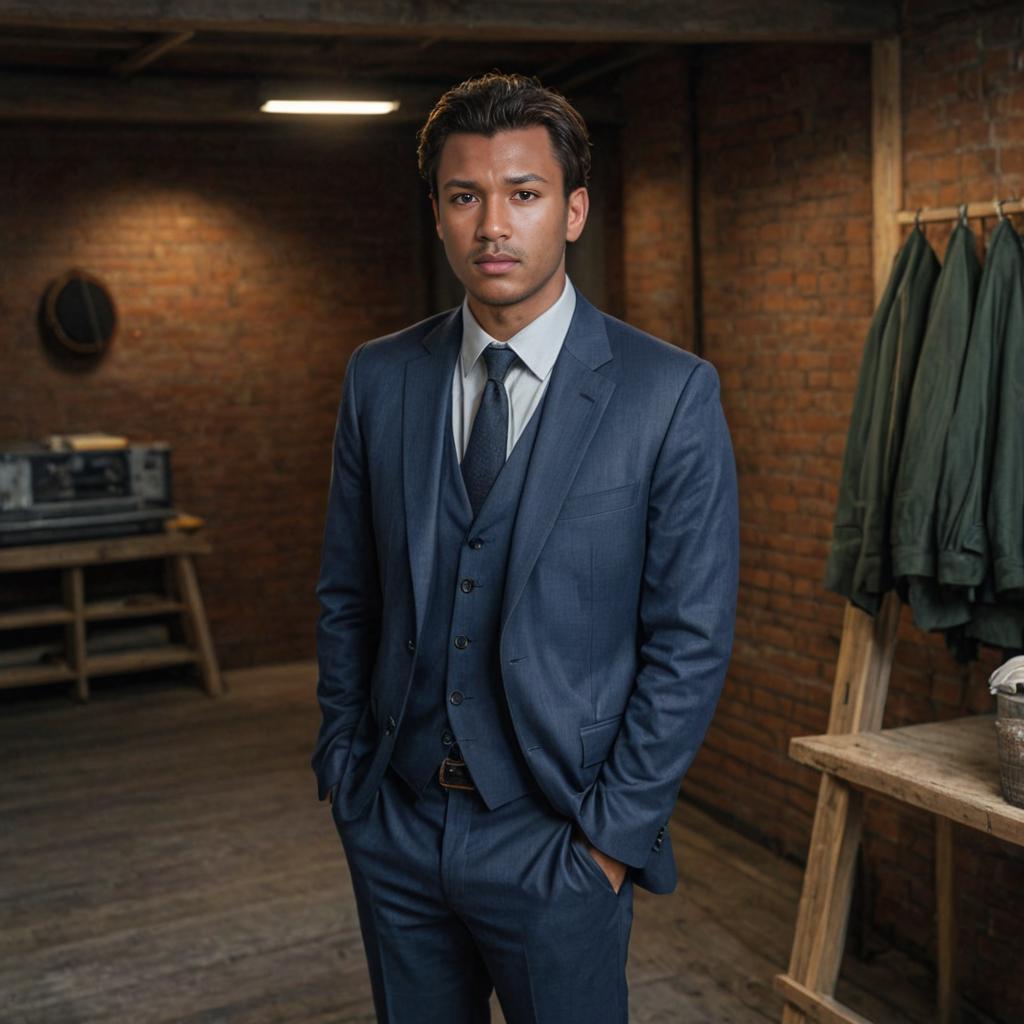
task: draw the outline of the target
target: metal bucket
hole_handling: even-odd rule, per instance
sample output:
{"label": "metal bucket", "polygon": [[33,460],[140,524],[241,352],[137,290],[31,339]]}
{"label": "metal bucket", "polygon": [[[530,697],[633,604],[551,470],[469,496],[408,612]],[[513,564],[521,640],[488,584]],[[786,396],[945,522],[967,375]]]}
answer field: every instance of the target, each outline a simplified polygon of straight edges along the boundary
{"label": "metal bucket", "polygon": [[1024,718],[1024,695],[1014,695],[999,693],[997,696],[997,711],[999,719],[1017,719]]}
{"label": "metal bucket", "polygon": [[1015,806],[1024,808],[1024,716],[1014,718],[998,718],[996,722],[998,741],[1001,787],[1004,798],[1007,802]]}

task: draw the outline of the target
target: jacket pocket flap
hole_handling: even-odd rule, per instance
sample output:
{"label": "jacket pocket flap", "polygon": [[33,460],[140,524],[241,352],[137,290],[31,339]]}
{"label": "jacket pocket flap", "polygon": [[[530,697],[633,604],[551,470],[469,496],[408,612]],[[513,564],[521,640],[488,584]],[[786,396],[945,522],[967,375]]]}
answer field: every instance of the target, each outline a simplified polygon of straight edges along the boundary
{"label": "jacket pocket flap", "polygon": [[636,503],[639,487],[639,480],[628,484],[610,489],[570,497],[566,499],[557,518],[561,520],[589,516],[629,507]]}
{"label": "jacket pocket flap", "polygon": [[580,734],[582,745],[582,766],[586,767],[605,760],[618,733],[623,715],[620,714],[610,718],[580,728]]}

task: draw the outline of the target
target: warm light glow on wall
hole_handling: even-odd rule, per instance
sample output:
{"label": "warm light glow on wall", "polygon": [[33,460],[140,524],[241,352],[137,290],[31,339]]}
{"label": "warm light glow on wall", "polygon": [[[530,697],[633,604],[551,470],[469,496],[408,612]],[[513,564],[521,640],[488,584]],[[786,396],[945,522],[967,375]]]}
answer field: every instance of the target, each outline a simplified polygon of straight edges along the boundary
{"label": "warm light glow on wall", "polygon": [[381,115],[390,113],[398,109],[399,105],[397,101],[316,100],[277,100],[267,100],[261,107],[261,111],[271,113],[327,115]]}

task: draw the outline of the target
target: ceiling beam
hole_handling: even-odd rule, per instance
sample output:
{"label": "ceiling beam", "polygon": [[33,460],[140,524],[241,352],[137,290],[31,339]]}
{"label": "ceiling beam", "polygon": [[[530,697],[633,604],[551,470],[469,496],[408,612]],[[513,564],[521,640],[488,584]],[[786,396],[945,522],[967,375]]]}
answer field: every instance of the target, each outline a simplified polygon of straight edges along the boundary
{"label": "ceiling beam", "polygon": [[291,33],[312,35],[439,36],[450,38],[655,42],[817,41],[822,42],[866,41],[899,33],[899,0],[788,0],[784,3],[766,3],[762,0],[594,0],[521,0],[514,4],[481,3],[475,0],[283,0],[7,0],[0,0],[0,25],[158,32],[202,31]]}
{"label": "ceiling beam", "polygon": [[169,51],[178,47],[192,39],[195,35],[194,31],[185,31],[167,35],[140,48],[132,55],[114,66],[113,72],[119,76],[126,77],[147,66]]}
{"label": "ceiling beam", "polygon": [[[232,78],[205,79],[150,75],[129,79],[96,76],[23,73],[0,73],[0,122],[140,123],[145,124],[192,123],[283,124],[303,121],[323,125],[349,123],[390,123],[421,124],[447,85],[429,86],[392,85],[385,83],[334,84],[325,81],[267,80]],[[268,98],[296,99],[318,98],[389,99],[400,101],[399,111],[379,118],[299,117],[261,113],[259,107]],[[576,104],[586,119],[594,123],[616,123],[622,115],[614,101],[603,97],[592,101],[584,97]]]}
{"label": "ceiling beam", "polygon": [[624,70],[638,63],[648,60],[662,52],[665,48],[655,45],[647,45],[632,47],[623,47],[614,56],[601,61],[587,61],[585,67],[557,80],[560,91],[567,93],[580,89],[598,79]]}

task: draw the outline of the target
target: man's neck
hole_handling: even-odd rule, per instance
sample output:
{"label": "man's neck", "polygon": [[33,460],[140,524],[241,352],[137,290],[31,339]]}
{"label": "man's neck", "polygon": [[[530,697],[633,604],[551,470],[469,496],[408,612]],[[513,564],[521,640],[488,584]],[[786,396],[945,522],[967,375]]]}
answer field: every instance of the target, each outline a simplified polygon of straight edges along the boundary
{"label": "man's neck", "polygon": [[471,295],[467,295],[467,302],[470,311],[482,329],[497,341],[506,342],[553,307],[563,295],[566,283],[566,273],[562,270],[553,293],[546,287],[536,294],[521,302],[508,306],[494,306],[480,303]]}

